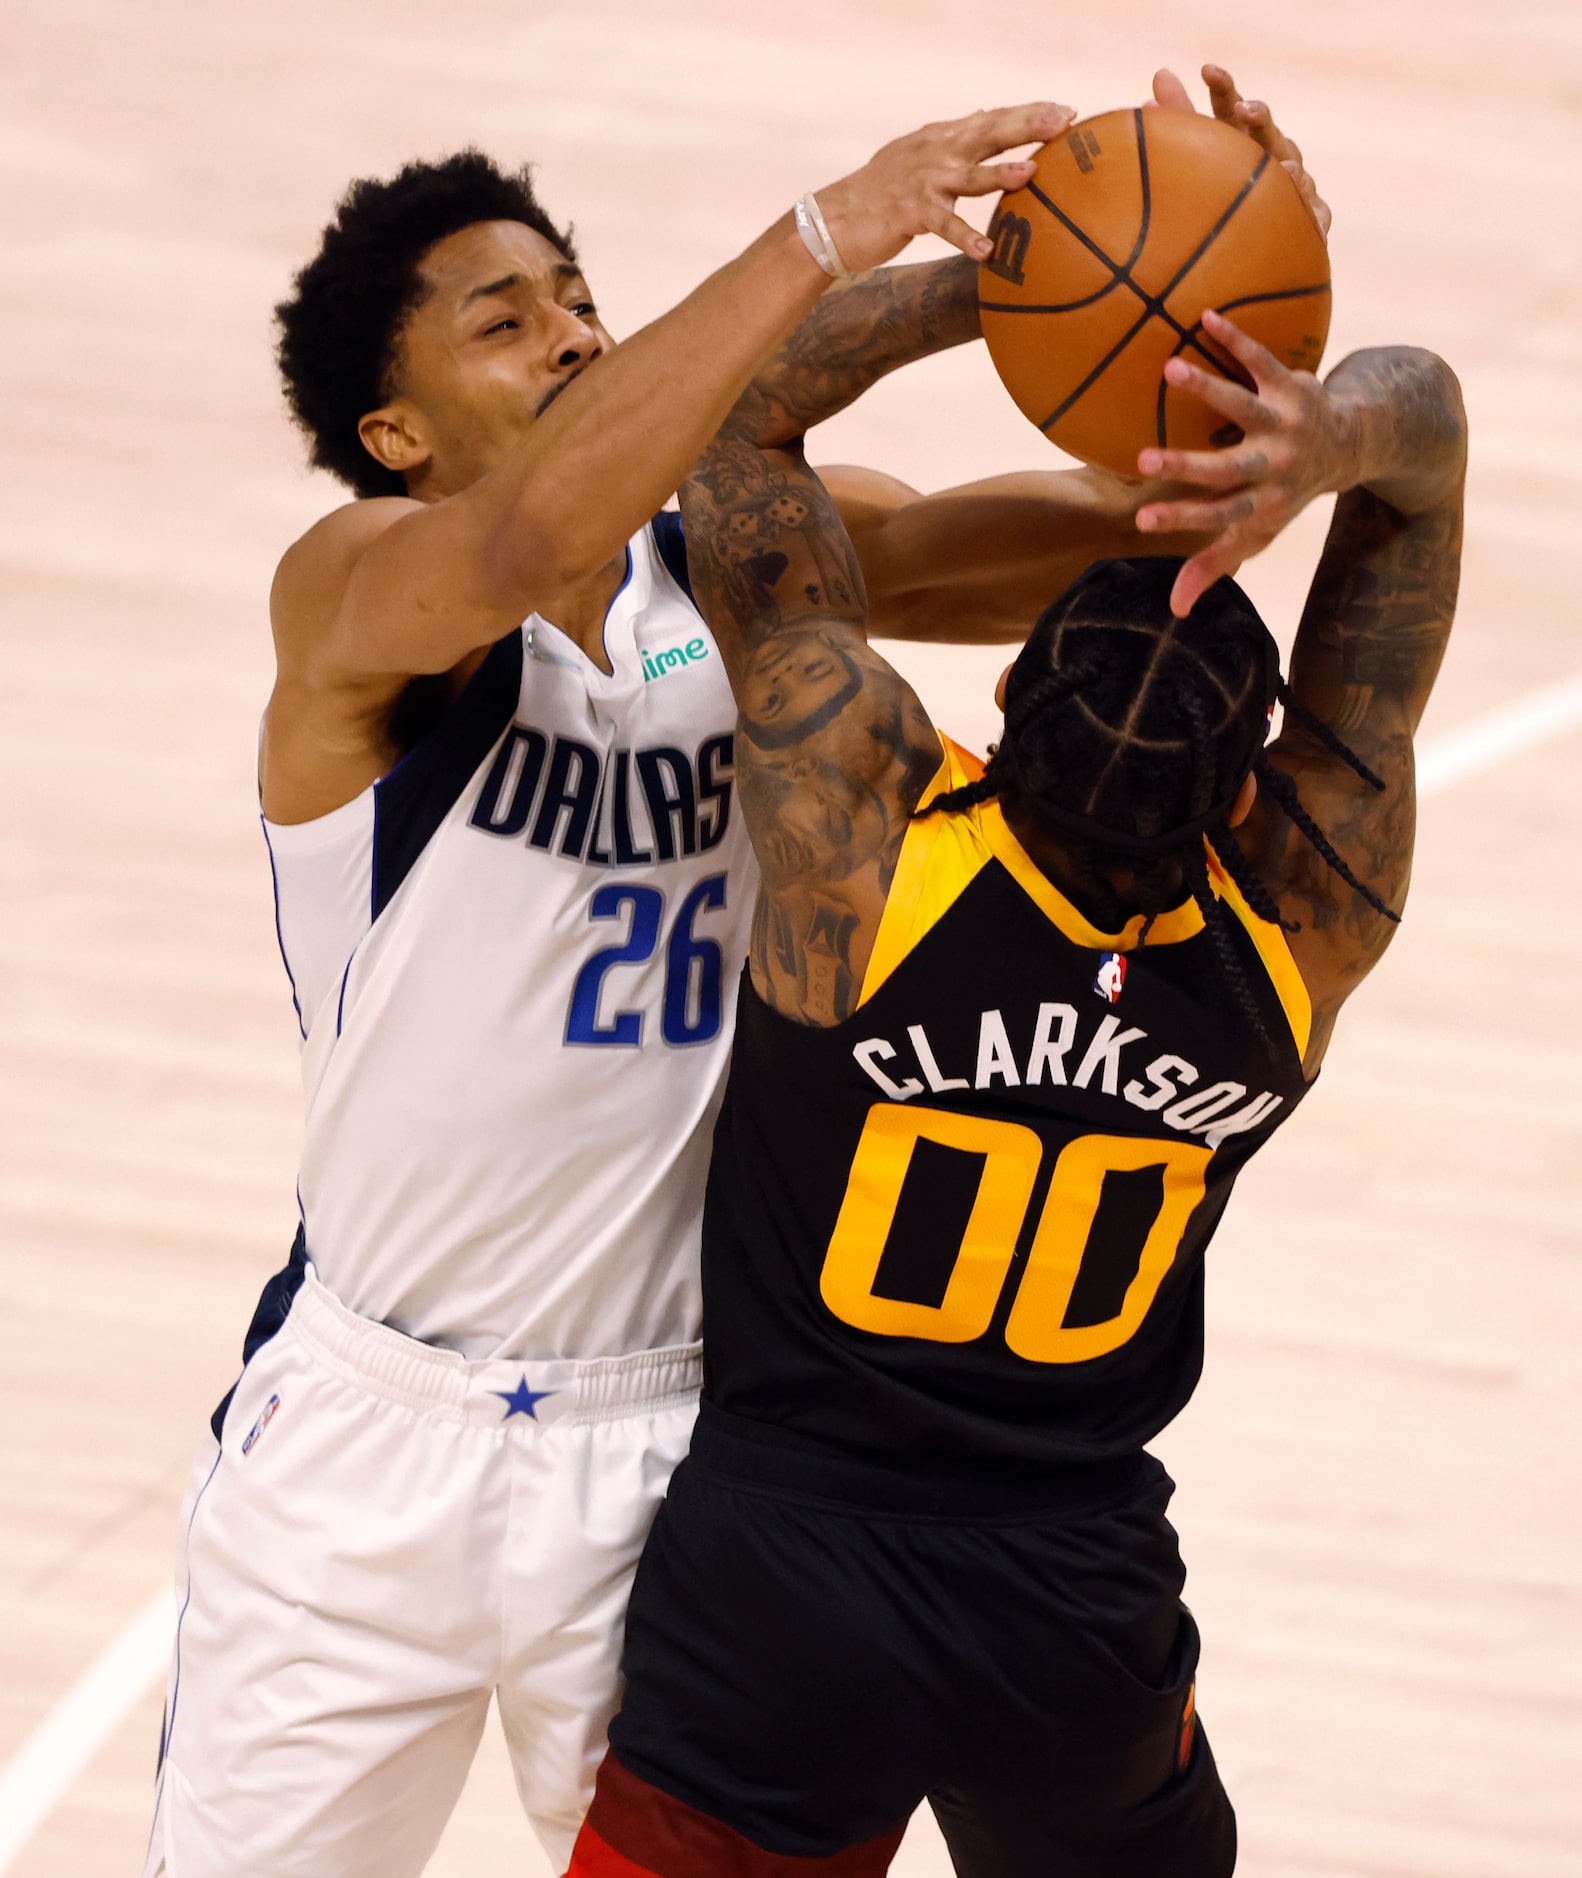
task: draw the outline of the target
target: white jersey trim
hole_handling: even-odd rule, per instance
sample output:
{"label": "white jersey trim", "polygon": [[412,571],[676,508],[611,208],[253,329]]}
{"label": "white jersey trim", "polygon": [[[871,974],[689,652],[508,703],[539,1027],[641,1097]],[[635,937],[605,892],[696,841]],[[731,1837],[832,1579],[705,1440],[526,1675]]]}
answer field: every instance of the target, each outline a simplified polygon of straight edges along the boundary
{"label": "white jersey trim", "polygon": [[[275,889],[277,938],[293,992],[304,1041],[338,996],[350,958],[372,924],[371,897],[377,783],[334,811],[306,823],[281,825],[261,817]],[[285,893],[281,891],[281,874],[289,876]]]}

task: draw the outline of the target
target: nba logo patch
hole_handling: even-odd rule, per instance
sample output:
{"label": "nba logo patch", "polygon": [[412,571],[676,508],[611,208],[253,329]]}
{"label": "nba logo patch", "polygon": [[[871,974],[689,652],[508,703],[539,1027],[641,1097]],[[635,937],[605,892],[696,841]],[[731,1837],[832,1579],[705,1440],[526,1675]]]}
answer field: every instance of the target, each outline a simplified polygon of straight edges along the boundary
{"label": "nba logo patch", "polygon": [[1127,965],[1125,957],[1117,952],[1108,952],[1102,956],[1098,972],[1092,990],[1112,1004],[1118,1000],[1125,983]]}
{"label": "nba logo patch", "polygon": [[273,1393],[241,1444],[241,1451],[244,1456],[249,1454],[267,1428],[280,1406],[280,1397]]}

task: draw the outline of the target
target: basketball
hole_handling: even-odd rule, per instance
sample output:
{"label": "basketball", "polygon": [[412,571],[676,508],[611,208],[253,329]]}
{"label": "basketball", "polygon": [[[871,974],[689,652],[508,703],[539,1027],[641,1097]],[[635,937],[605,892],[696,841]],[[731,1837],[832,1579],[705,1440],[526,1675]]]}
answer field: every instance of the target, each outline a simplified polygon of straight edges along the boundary
{"label": "basketball", "polygon": [[1135,476],[1139,450],[1154,445],[1195,451],[1236,441],[1241,433],[1202,401],[1165,383],[1162,368],[1173,355],[1242,380],[1244,373],[1202,330],[1202,314],[1211,307],[1228,316],[1291,369],[1315,370],[1322,356],[1330,317],[1330,273],[1326,244],[1287,172],[1255,140],[1212,118],[1175,110],[1133,108],[1088,119],[1040,150],[1031,182],[1002,198],[988,232],[995,249],[979,271],[983,333],[997,371],[1018,407],[1052,442],[1079,459]]}

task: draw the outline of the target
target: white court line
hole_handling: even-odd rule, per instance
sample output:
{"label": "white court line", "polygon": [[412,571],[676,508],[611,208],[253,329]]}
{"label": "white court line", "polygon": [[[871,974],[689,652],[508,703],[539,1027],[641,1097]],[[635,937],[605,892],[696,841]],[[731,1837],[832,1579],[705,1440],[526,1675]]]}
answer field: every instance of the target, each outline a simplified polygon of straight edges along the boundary
{"label": "white court line", "polygon": [[[32,1734],[0,1776],[0,1878],[64,1794],[152,1683],[166,1672],[174,1633],[174,1604],[168,1590],[152,1601],[102,1654]],[[1582,672],[1526,694],[1426,744],[1417,754],[1418,795],[1435,794],[1582,724]]]}
{"label": "white court line", "polygon": [[146,1605],[73,1686],[27,1740],[0,1776],[0,1874],[6,1873],[41,1824],[152,1683],[166,1674],[176,1625],[173,1595],[168,1587]]}
{"label": "white court line", "polygon": [[1582,723],[1582,672],[1569,678],[1531,691],[1434,740],[1419,750],[1416,767],[1418,794],[1424,797],[1462,781]]}

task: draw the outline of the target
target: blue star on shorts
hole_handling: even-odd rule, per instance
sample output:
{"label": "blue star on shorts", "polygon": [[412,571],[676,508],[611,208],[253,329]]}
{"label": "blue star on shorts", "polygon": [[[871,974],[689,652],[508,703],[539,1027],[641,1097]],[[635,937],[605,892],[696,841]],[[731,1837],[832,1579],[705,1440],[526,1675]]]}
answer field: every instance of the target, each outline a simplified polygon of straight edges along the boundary
{"label": "blue star on shorts", "polygon": [[553,1391],[533,1392],[529,1387],[524,1373],[517,1387],[511,1391],[491,1391],[507,1404],[503,1419],[509,1419],[516,1414],[522,1414],[536,1420],[536,1403],[558,1392]]}

